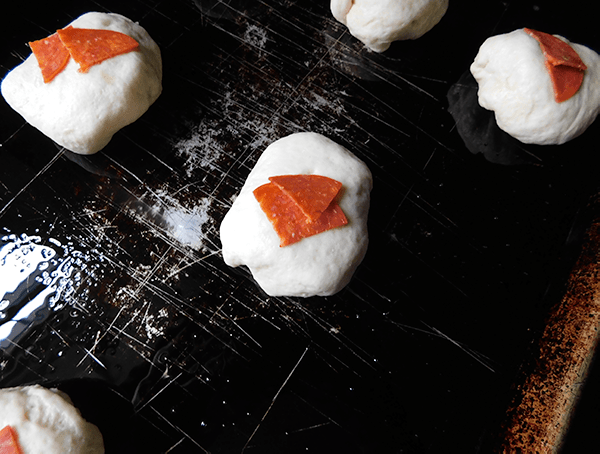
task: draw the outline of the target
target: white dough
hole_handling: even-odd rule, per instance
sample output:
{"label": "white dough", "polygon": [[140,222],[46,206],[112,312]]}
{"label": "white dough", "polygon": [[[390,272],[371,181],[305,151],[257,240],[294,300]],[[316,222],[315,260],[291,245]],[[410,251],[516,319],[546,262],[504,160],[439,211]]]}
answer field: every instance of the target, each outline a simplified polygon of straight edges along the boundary
{"label": "white dough", "polygon": [[382,52],[388,49],[392,42],[399,40],[417,39],[433,28],[441,19],[447,10],[449,1],[445,0],[331,0],[330,6],[333,16],[340,22],[347,26],[351,34],[364,43],[367,47],[376,52]]}
{"label": "white dough", "polygon": [[0,430],[9,424],[16,431],[23,454],[103,454],[104,450],[102,435],[96,426],[84,420],[67,395],[57,390],[53,390],[37,385],[0,389]]}
{"label": "white dough", "polygon": [[[10,106],[25,118],[28,122],[57,143],[74,152],[82,154],[92,154],[105,147],[117,131],[138,119],[160,95],[162,88],[162,64],[160,51],[157,45],[143,28],[125,17],[117,14],[92,12],[81,16],[70,24],[75,28],[108,29],[126,34],[138,41],[139,49],[104,61],[100,64],[92,66],[86,73],[80,73],[78,64],[71,58],[64,70],[48,83],[44,83],[38,63],[33,54],[8,74],[2,82],[2,94]],[[33,40],[46,37],[33,37]]]}
{"label": "white dough", "polygon": [[[372,183],[372,176],[367,166],[344,147],[321,135],[313,133],[296,133],[278,140],[267,147],[250,173],[238,196],[222,222],[220,232],[224,260],[230,266],[247,265],[261,289],[271,296],[325,296],[335,294],[347,284],[366,253],[368,242],[367,221]],[[253,194],[255,188],[269,182],[268,177],[287,174],[314,174],[330,177],[342,183],[342,195],[338,202],[348,220],[348,224],[301,240],[289,246],[281,247],[279,238]]]}
{"label": "white dough", "polygon": [[587,66],[581,87],[574,96],[560,103],[555,102],[552,83],[545,65],[545,59],[538,41],[521,28],[509,33],[490,37],[483,43],[470,69],[478,84],[478,103],[485,109],[494,111],[497,124],[503,130],[521,142],[541,145],[562,144],[582,134],[598,115],[600,107],[600,58],[597,53],[585,46],[573,43],[562,37],[557,37],[570,44]]}

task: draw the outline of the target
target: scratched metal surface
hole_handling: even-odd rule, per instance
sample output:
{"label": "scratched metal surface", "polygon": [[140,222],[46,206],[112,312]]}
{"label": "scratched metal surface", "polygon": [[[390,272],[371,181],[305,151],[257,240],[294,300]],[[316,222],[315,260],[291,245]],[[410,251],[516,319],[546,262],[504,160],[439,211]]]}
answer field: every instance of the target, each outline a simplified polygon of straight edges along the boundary
{"label": "scratched metal surface", "polygon": [[[598,140],[597,126],[564,147],[524,147],[496,134],[484,139],[471,128],[490,119],[470,105],[474,94],[466,69],[487,36],[525,26],[561,34],[592,47],[600,45],[592,20],[579,9],[564,11],[547,2],[455,1],[436,29],[417,41],[396,43],[384,55],[370,53],[331,17],[326,1],[140,0],[133,2],[83,0],[16,4],[16,14],[3,16],[0,64],[2,76],[30,54],[25,42],[48,35],[87,10],[119,12],[143,25],[162,48],[165,87],[160,98],[140,120],[119,132],[101,153],[84,158],[57,147],[1,101],[0,148],[0,316],[0,385],[4,387],[35,383],[63,387],[104,434],[108,452],[388,452],[437,453],[456,446],[464,452],[485,452],[510,396],[510,387],[549,306],[557,300],[577,249],[578,215],[594,186],[590,140]],[[368,254],[349,286],[333,298],[267,298],[244,269],[229,269],[222,261],[217,227],[264,147],[283,135],[306,130],[322,133],[349,148],[368,164],[374,175]]]}

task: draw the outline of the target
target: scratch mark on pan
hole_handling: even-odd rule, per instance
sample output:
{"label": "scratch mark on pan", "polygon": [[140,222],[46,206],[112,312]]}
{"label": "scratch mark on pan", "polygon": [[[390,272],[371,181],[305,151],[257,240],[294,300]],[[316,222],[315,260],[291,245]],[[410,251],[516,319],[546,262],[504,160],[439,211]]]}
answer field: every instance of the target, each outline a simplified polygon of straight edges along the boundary
{"label": "scratch mark on pan", "polygon": [[55,334],[65,345],[70,346],[69,342],[57,331],[53,328],[50,329],[51,333]]}
{"label": "scratch mark on pan", "polygon": [[[95,341],[91,349],[90,350],[84,349],[93,359],[105,369],[107,368],[90,352],[96,351],[95,350],[95,349],[99,342],[100,332],[99,330],[96,335]],[[85,358],[84,356],[77,365],[76,367],[78,367],[84,362]]]}
{"label": "scratch mark on pan", "polygon": [[382,124],[392,129],[396,132],[406,137],[410,137],[410,134],[403,131],[391,123],[383,120],[382,118],[374,113],[365,110],[357,105],[353,105],[353,108],[358,111],[362,115],[370,117],[376,120]]}
{"label": "scratch mark on pan", "polygon": [[306,348],[289,374],[286,378],[277,392],[273,398],[271,403],[264,414],[242,449],[242,452],[244,452],[258,430],[273,406],[278,396],[296,370],[302,360],[310,347],[306,347]]}
{"label": "scratch mark on pan", "polygon": [[3,145],[12,139],[12,137],[16,136],[19,131],[26,125],[29,123],[25,122],[12,133],[1,145]]}
{"label": "scratch mark on pan", "polygon": [[165,253],[160,257],[153,269],[149,272],[144,280],[140,281],[138,286],[135,290],[134,295],[131,297],[136,297],[142,289],[147,285],[158,269],[160,269],[167,259],[171,251],[171,247],[169,247]]}
{"label": "scratch mark on pan", "polygon": [[[359,359],[371,368],[374,368],[373,364],[364,358],[366,357],[372,358],[367,352],[362,349],[356,344],[350,341],[350,339],[342,335],[334,335],[336,330],[332,330],[333,326],[327,323],[316,315],[307,310],[300,303],[292,302],[293,305],[303,313],[310,317],[313,321],[317,323],[319,327],[330,334],[334,339],[340,343]],[[344,364],[339,358],[335,358],[341,363]]]}
{"label": "scratch mark on pan", "polygon": [[[195,311],[195,309],[189,302],[168,293],[145,280],[144,281],[147,289],[158,296],[164,298],[165,302],[169,304],[171,308],[197,325],[201,329],[219,341],[225,347],[233,352],[241,358],[246,359],[243,354],[209,330],[206,326],[199,321],[192,315],[188,314],[183,308],[188,307]],[[120,328],[116,326],[116,321],[125,309],[125,307],[121,307],[118,313],[115,317],[106,331],[107,334],[111,329],[143,346],[148,351],[152,351],[151,346],[125,332],[125,329],[135,320],[129,317],[124,327]],[[151,362],[148,358],[139,351],[140,356]],[[118,267],[123,267],[121,263],[113,262]],[[134,274],[133,279],[139,279]],[[135,350],[134,346],[129,346]],[[140,279],[138,283],[142,282]]]}
{"label": "scratch mark on pan", "polygon": [[172,384],[178,380],[183,374],[181,371],[178,375],[170,380],[158,391],[140,407],[136,409],[136,412],[139,412],[148,405],[159,395],[167,388]]}
{"label": "scratch mark on pan", "polygon": [[[129,335],[124,331],[137,317],[129,317],[124,327],[120,329],[114,325],[124,311],[125,306],[121,306],[118,312],[107,328],[101,336],[96,338],[94,345],[92,348],[93,350],[103,338],[113,329],[115,329],[121,333],[135,340],[150,350],[150,346]],[[144,279],[136,279],[138,284],[131,297],[132,300],[138,295],[142,288],[146,286],[155,272],[162,264],[165,260],[166,253],[159,260],[155,267],[152,270]]]}
{"label": "scratch mark on pan", "polygon": [[233,298],[236,303],[236,305],[239,305],[243,307],[249,311],[253,315],[258,317],[263,321],[268,324],[275,329],[279,331],[281,331],[281,327],[280,327],[271,320],[270,320],[263,315],[259,312],[255,311],[252,307],[250,307],[243,301],[237,298]]}
{"label": "scratch mark on pan", "polygon": [[121,169],[135,179],[141,186],[145,186],[145,184],[143,180],[130,170],[128,168],[124,167],[118,162],[115,159],[108,155],[105,155],[108,160],[112,162],[116,167]]}
{"label": "scratch mark on pan", "polygon": [[0,208],[0,218],[8,208],[22,193],[26,191],[28,187],[32,184],[34,180],[44,173],[47,170],[62,156],[65,151],[65,148],[61,148],[61,149],[41,170],[18,192],[12,199],[11,198],[1,210]]}
{"label": "scratch mark on pan", "polygon": [[253,342],[260,348],[262,348],[262,347],[258,341],[257,341],[245,330],[233,319],[231,317],[220,310],[223,306],[223,304],[218,310],[217,312],[219,312],[228,320],[232,323],[244,334]]}
{"label": "scratch mark on pan", "polygon": [[[395,108],[389,104],[388,100],[380,98],[370,91],[364,86],[363,89],[367,95],[382,105],[379,107],[384,107],[390,109],[393,114],[405,121],[425,136],[429,138],[447,151],[454,153],[456,152],[448,146],[441,142],[437,139],[430,133],[426,131],[421,127],[414,122],[410,120]],[[339,75],[351,82],[347,74],[338,71]]]}
{"label": "scratch mark on pan", "polygon": [[165,454],[167,454],[169,453],[178,446],[185,441],[186,437],[183,437],[167,450],[166,449]]}
{"label": "scratch mark on pan", "polygon": [[444,275],[438,270],[434,267],[429,264],[402,241],[398,241],[398,244],[414,258],[429,268],[433,273],[441,278],[462,295],[468,298],[468,295],[460,288],[445,275]]}
{"label": "scratch mark on pan", "polygon": [[139,143],[130,138],[128,135],[124,135],[128,140],[145,151],[146,153],[152,157],[158,162],[171,171],[175,173],[176,171],[175,169],[170,166],[153,153],[148,150],[147,148],[143,147],[141,147]]}
{"label": "scratch mark on pan", "polygon": [[43,358],[41,358],[38,356],[34,354],[29,350],[25,349],[20,345],[9,338],[7,338],[3,340],[5,340],[9,343],[16,347],[20,349],[27,355],[31,356],[37,360],[35,361],[41,362],[39,363],[43,362]]}
{"label": "scratch mark on pan", "polygon": [[[131,335],[125,332],[125,330],[129,325],[132,321],[133,320],[129,320],[123,328],[119,328],[113,325],[113,329],[117,331],[119,334],[124,336],[130,339],[140,345],[144,347],[149,351],[153,350],[151,346],[145,343]],[[137,351],[133,345],[130,345],[131,348],[138,353],[141,357],[145,358],[146,356],[141,352]]]}
{"label": "scratch mark on pan", "polygon": [[[46,377],[42,376],[39,372],[35,370],[30,366],[25,363],[18,361],[19,365],[24,367],[29,372],[35,375],[40,379],[46,380]],[[29,354],[29,352],[25,350],[22,346],[13,342],[9,340],[9,342],[22,351],[27,354]],[[37,358],[41,363],[42,359]],[[16,359],[13,355],[12,359]]]}
{"label": "scratch mark on pan", "polygon": [[11,51],[10,54],[14,56],[23,61],[25,61],[27,57],[23,54],[17,51]]}
{"label": "scratch mark on pan", "polygon": [[[304,76],[295,87],[292,88],[290,92],[279,104],[277,108],[266,122],[268,124],[273,124],[284,108],[290,104],[290,100],[298,95],[300,91],[300,87],[302,87],[304,83],[314,71],[325,59],[328,55],[328,52],[325,52],[308,72]],[[221,185],[226,179],[233,168],[240,163],[244,166],[246,161],[250,156],[250,153],[242,152],[235,163],[226,170],[218,183],[214,186],[212,194],[214,194]],[[260,132],[254,135],[258,138]],[[241,159],[245,156],[245,159]]]}
{"label": "scratch mark on pan", "polygon": [[153,407],[149,407],[155,412],[157,416],[163,420],[178,432],[185,436],[185,437],[193,443],[204,452],[208,454],[211,452],[209,451],[204,448],[199,444],[191,437],[178,426],[173,424],[159,412],[155,409]]}
{"label": "scratch mark on pan", "polygon": [[303,428],[302,428],[292,431],[286,433],[297,433],[306,431],[310,430],[315,429],[329,425],[332,422],[323,422],[325,423],[316,424]]}
{"label": "scratch mark on pan", "polygon": [[[317,426],[312,426],[308,428],[314,428],[319,426],[323,426],[327,424],[331,423],[339,427],[342,427],[339,423],[328,416],[319,409],[315,407],[315,405],[307,401],[304,397],[299,395],[295,392],[294,395],[316,411],[316,412],[320,414],[330,422],[328,423],[323,423]],[[301,429],[297,431],[305,430],[307,429]]]}
{"label": "scratch mark on pan", "polygon": [[424,323],[430,330],[439,336],[448,341],[456,346],[468,355],[470,356],[490,371],[495,373],[495,370],[487,364],[481,359],[477,353],[470,350],[440,331],[436,328],[430,326]]}
{"label": "scratch mark on pan", "polygon": [[[358,276],[354,277],[368,288],[374,293],[375,293],[380,300],[384,300],[391,303],[391,299],[385,295],[384,295],[363,279]],[[377,310],[373,304],[367,299],[352,289],[349,288],[348,290],[353,295],[375,310]]]}
{"label": "scratch mark on pan", "polygon": [[[91,358],[103,368],[106,370],[107,370],[106,366],[89,350],[84,347],[82,347],[89,357]],[[82,361],[78,364],[82,364],[80,363],[83,362],[83,358]]]}
{"label": "scratch mark on pan", "polygon": [[[98,342],[110,332],[115,331],[119,335],[124,336],[145,348],[148,352],[152,350],[151,346],[145,343],[129,334],[125,332],[126,328],[135,320],[132,318],[128,318],[126,324],[121,328],[115,325],[117,320],[123,312],[125,308],[121,307],[109,325],[105,330],[104,334],[98,341]],[[129,344],[130,348],[137,352],[141,358],[144,358],[150,362],[153,362],[150,360],[146,357],[148,356],[137,350],[134,344]]]}
{"label": "scratch mark on pan", "polygon": [[184,266],[179,268],[170,274],[162,280],[162,283],[164,283],[187,268],[191,266],[195,265],[201,262],[214,255],[220,254],[221,250],[221,249],[218,250],[211,253],[201,257],[189,263]]}
{"label": "scratch mark on pan", "polygon": [[[411,82],[405,78],[396,73],[391,73],[400,79],[401,81],[414,88],[425,95],[437,101],[440,101],[436,97],[425,90],[421,88],[417,85]],[[401,86],[391,83],[390,77],[381,77],[378,73],[374,71],[373,74],[374,76],[379,78],[383,81],[388,82],[395,88],[401,90]],[[390,71],[384,71],[389,72]]]}
{"label": "scratch mark on pan", "polygon": [[[275,35],[278,41],[285,41],[292,44],[297,47],[307,52],[310,52],[310,50],[303,47],[297,42],[292,42],[288,35],[278,33],[268,27],[264,27],[267,31]],[[242,44],[246,44],[252,46],[252,42],[247,42],[244,38],[220,26],[217,22],[213,22],[212,25],[219,30],[233,38],[237,40]],[[281,58],[289,61],[296,64],[290,57],[286,55],[282,55]],[[264,52],[268,55],[272,55],[270,52]],[[260,49],[263,51],[265,49]]]}

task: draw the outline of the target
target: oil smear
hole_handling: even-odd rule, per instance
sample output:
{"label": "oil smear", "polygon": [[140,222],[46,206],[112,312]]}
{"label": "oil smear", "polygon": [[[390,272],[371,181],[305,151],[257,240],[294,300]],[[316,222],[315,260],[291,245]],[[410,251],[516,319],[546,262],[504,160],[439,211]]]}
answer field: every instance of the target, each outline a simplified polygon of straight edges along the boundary
{"label": "oil smear", "polygon": [[35,326],[47,320],[53,313],[78,302],[85,294],[78,291],[89,279],[94,279],[103,260],[102,254],[95,250],[85,253],[75,249],[72,244],[49,238],[44,242],[40,236],[17,235],[13,233],[0,237],[0,350],[9,350],[18,345],[19,341]]}

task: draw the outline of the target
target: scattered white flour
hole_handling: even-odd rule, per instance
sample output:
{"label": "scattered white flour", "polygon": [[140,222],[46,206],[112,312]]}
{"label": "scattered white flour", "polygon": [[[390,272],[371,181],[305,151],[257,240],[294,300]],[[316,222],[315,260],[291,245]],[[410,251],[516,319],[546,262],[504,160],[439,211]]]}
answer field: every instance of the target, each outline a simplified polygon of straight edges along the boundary
{"label": "scattered white flour", "polygon": [[212,219],[208,212],[210,205],[211,199],[207,198],[196,199],[190,207],[185,207],[174,197],[165,190],[158,190],[153,193],[158,197],[159,204],[152,205],[154,213],[159,215],[160,219],[164,222],[164,227],[170,236],[182,244],[197,249],[201,249],[205,246],[204,241],[206,238],[205,227]]}
{"label": "scattered white flour", "polygon": [[210,127],[205,127],[201,124],[188,138],[182,140],[175,144],[176,155],[183,156],[186,160],[183,167],[184,167],[187,177],[192,177],[198,168],[207,168],[212,171],[216,169],[215,163],[221,155],[221,151],[218,137],[221,133],[217,129]]}
{"label": "scattered white flour", "polygon": [[206,198],[201,200],[199,204],[193,207],[191,211],[182,208],[178,209],[174,207],[168,207],[163,215],[167,223],[169,233],[176,239],[183,244],[188,245],[195,249],[203,248],[205,235],[201,229],[210,219],[207,209],[210,204],[210,200]]}
{"label": "scattered white flour", "polygon": [[335,98],[334,100],[330,100],[318,94],[319,93],[312,92],[310,101],[312,101],[312,104],[318,108],[323,111],[329,111],[338,116],[342,117],[346,116],[346,112],[343,103],[339,98]]}
{"label": "scattered white flour", "polygon": [[[282,135],[290,132],[280,127],[283,122],[277,113],[266,123],[261,116],[252,115],[247,111],[240,107],[241,102],[235,99],[236,91],[227,83],[221,97],[212,101],[215,110],[221,112],[221,117],[217,118],[209,117],[204,117],[200,123],[191,127],[188,137],[175,143],[174,150],[175,154],[185,159],[183,166],[188,179],[198,175],[198,169],[221,174],[228,170],[219,167],[219,160],[228,153],[225,149],[237,146],[243,149],[249,147],[253,150],[262,150],[270,143]],[[249,143],[240,143],[241,137],[246,137],[250,133],[253,138]],[[227,119],[225,123],[223,118]]]}
{"label": "scattered white flour", "polygon": [[166,307],[161,307],[156,314],[149,312],[152,307],[151,302],[143,300],[139,294],[139,281],[144,280],[151,269],[139,265],[130,271],[132,275],[137,276],[136,279],[127,285],[118,289],[114,295],[113,302],[116,306],[127,309],[132,309],[127,311],[127,325],[132,324],[138,332],[142,331],[148,339],[156,338],[164,334],[165,327],[170,315]]}
{"label": "scattered white flour", "polygon": [[[354,123],[354,119],[345,109],[345,93],[331,90],[317,83],[311,83],[308,76],[301,87],[295,86],[276,74],[272,78],[264,81],[270,92],[249,85],[240,91],[239,81],[220,80],[218,86],[201,116],[199,123],[189,125],[189,134],[174,143],[174,154],[184,159],[182,166],[187,177],[194,178],[207,173],[222,175],[230,171],[231,162],[251,168],[253,163],[244,161],[257,159],[267,146],[276,140],[291,133],[304,131],[317,132],[327,136],[344,135],[349,123]],[[266,30],[248,24],[244,39],[258,49],[263,49],[268,41]],[[265,75],[252,73],[250,79]]]}
{"label": "scattered white flour", "polygon": [[262,51],[264,48],[268,40],[266,30],[263,29],[253,24],[249,24],[244,35],[244,41],[252,46],[257,48]]}
{"label": "scattered white flour", "polygon": [[143,323],[147,337],[150,339],[160,336],[164,334],[164,329],[161,325],[161,320],[170,318],[168,312],[164,307],[159,310],[158,315],[144,315]]}

